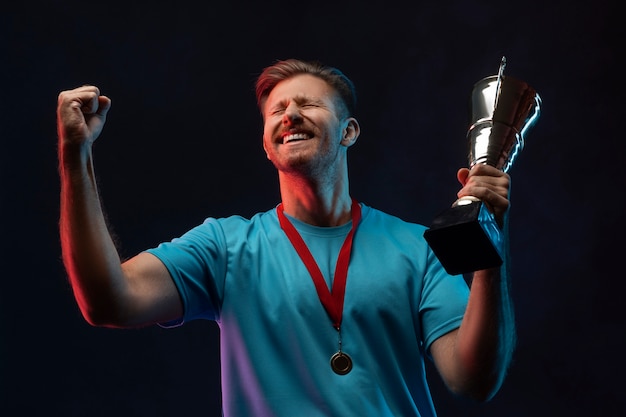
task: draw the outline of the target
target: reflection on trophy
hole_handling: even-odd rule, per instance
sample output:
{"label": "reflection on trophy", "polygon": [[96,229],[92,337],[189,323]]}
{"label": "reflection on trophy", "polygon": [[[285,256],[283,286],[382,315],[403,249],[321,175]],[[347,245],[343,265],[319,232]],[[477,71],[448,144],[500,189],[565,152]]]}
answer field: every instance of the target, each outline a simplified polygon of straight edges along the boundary
{"label": "reflection on trophy", "polygon": [[[469,164],[470,168],[477,164],[487,164],[507,172],[523,147],[526,133],[538,119],[540,112],[541,99],[534,89],[524,82],[504,75],[506,60],[503,56],[497,75],[487,77],[475,83],[471,96],[471,121],[467,135]],[[502,232],[493,215],[485,204],[475,197],[463,197],[455,202],[451,207],[437,215],[429,228],[424,234],[425,239],[448,273],[455,275],[495,267],[502,265],[504,248]]]}

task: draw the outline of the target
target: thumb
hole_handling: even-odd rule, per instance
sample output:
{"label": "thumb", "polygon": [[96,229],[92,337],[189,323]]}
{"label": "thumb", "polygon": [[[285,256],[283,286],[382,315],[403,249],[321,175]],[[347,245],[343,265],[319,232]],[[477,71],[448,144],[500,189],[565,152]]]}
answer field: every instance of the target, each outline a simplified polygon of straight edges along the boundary
{"label": "thumb", "polygon": [[470,170],[467,168],[460,168],[457,172],[457,178],[461,185],[464,186],[465,186],[466,183],[469,176],[469,174]]}
{"label": "thumb", "polygon": [[94,141],[98,136],[99,136],[103,128],[104,124],[106,120],[106,116],[111,106],[111,101],[108,97],[104,96],[98,96],[98,105],[93,114],[89,114],[85,115],[86,121],[91,132]]}
{"label": "thumb", "polygon": [[98,108],[96,114],[104,118],[108,112],[111,106],[111,99],[106,96],[99,96],[98,99]]}

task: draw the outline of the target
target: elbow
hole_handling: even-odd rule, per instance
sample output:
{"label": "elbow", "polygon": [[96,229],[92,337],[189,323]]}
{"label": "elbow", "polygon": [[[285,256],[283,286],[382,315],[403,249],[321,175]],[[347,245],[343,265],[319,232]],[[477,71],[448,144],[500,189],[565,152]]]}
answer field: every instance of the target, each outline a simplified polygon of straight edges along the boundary
{"label": "elbow", "polygon": [[108,327],[113,328],[122,327],[118,319],[117,321],[112,314],[95,309],[91,308],[81,307],[81,313],[85,321],[90,325],[94,327]]}
{"label": "elbow", "polygon": [[124,308],[124,294],[118,292],[114,292],[109,286],[103,285],[81,286],[75,284],[81,281],[77,279],[72,280],[73,286],[73,294],[77,305],[84,320],[90,325],[94,327],[109,327],[114,328],[125,327],[124,319],[128,316],[128,312]]}
{"label": "elbow", "polygon": [[496,395],[499,390],[499,386],[495,387],[479,387],[466,392],[465,397],[477,403],[484,403],[488,402]]}
{"label": "elbow", "polygon": [[464,365],[458,371],[455,378],[451,378],[452,382],[449,386],[452,392],[467,399],[480,403],[484,403],[490,401],[498,393],[502,386],[507,375],[512,356],[514,342],[512,341],[496,353],[476,358],[465,356]]}
{"label": "elbow", "polygon": [[122,319],[122,315],[114,308],[114,304],[109,302],[104,302],[88,301],[77,297],[78,305],[83,318],[90,326],[97,327],[120,328],[125,327],[124,322]]}
{"label": "elbow", "polygon": [[467,382],[448,386],[451,392],[460,397],[465,398],[477,403],[485,403],[490,401],[498,392],[502,384],[503,378],[498,376],[491,375],[472,379],[472,382]]}

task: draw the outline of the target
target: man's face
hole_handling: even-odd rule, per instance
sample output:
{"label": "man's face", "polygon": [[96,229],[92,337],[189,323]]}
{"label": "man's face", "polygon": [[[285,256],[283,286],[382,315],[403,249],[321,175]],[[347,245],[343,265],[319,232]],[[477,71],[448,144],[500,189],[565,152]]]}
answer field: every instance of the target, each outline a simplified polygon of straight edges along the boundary
{"label": "man's face", "polygon": [[279,171],[297,171],[314,175],[314,170],[332,171],[331,166],[341,160],[339,156],[345,154],[346,147],[341,144],[349,119],[337,117],[341,111],[338,107],[339,99],[335,91],[323,79],[307,74],[301,74],[278,83],[268,96],[263,109],[264,128],[263,145],[267,155]]}

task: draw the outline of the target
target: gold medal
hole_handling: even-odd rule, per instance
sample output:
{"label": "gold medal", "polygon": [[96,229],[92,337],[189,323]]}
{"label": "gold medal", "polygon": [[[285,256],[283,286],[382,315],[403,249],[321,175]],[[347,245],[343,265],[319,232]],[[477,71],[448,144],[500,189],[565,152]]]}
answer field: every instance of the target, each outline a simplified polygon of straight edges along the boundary
{"label": "gold medal", "polygon": [[333,355],[330,360],[331,367],[334,372],[339,375],[345,375],[351,371],[352,367],[352,361],[350,356],[341,351],[339,351]]}

